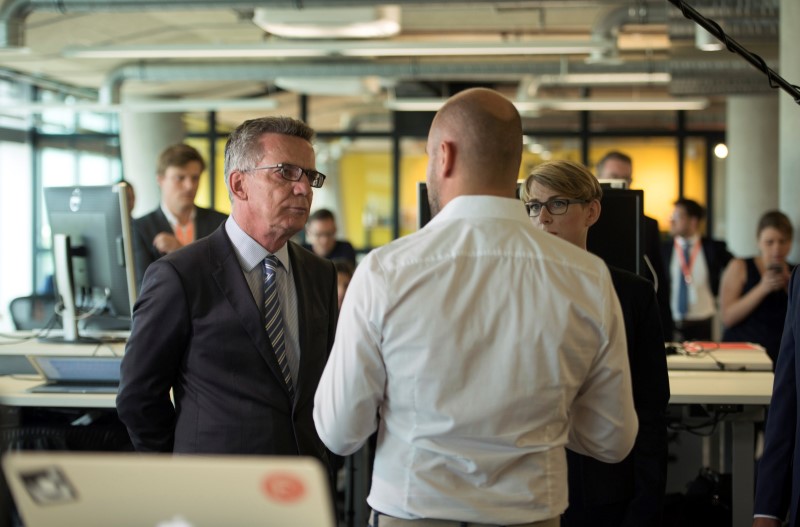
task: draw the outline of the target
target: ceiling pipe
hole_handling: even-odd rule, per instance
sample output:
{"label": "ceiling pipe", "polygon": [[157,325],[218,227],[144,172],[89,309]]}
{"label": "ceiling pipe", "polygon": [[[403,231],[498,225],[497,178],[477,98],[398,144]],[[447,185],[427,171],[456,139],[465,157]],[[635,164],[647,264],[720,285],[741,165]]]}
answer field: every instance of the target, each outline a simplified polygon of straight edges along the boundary
{"label": "ceiling pipe", "polygon": [[591,41],[596,42],[605,42],[610,44],[607,48],[591,52],[590,61],[599,62],[615,58],[617,53],[616,40],[621,27],[627,24],[657,24],[668,23],[668,11],[665,5],[659,4],[655,5],[647,4],[642,4],[637,6],[624,6],[612,10],[594,24],[591,34]]}
{"label": "ceiling pipe", "polygon": [[[127,81],[154,82],[177,81],[218,81],[222,80],[260,82],[270,81],[280,77],[314,78],[335,77],[356,77],[377,76],[385,79],[408,80],[463,80],[474,81],[486,78],[516,82],[528,76],[556,75],[564,72],[565,62],[557,60],[536,62],[522,58],[514,61],[486,61],[480,62],[450,61],[423,61],[408,59],[386,63],[364,62],[328,62],[316,64],[302,63],[270,63],[246,61],[234,62],[175,62],[154,64],[142,63],[132,63],[118,67],[107,76],[100,90],[100,103],[113,104],[119,103],[122,87]],[[693,73],[716,74],[741,71],[745,67],[737,59],[727,60],[679,61],[668,64],[645,61],[631,61],[617,65],[587,64],[582,61],[569,62],[566,66],[570,73],[618,74],[623,73]]]}
{"label": "ceiling pipe", "polygon": [[[353,7],[360,6],[431,4],[430,0],[396,0],[376,2],[372,0],[263,0],[255,1],[225,0],[6,0],[0,9],[0,48],[24,47],[24,24],[27,17],[35,11],[57,12],[62,14],[75,13],[108,12],[126,12],[192,10],[215,10],[224,9],[243,10],[268,7],[285,9]],[[490,2],[478,0],[434,0],[438,4],[501,4],[504,2]]]}

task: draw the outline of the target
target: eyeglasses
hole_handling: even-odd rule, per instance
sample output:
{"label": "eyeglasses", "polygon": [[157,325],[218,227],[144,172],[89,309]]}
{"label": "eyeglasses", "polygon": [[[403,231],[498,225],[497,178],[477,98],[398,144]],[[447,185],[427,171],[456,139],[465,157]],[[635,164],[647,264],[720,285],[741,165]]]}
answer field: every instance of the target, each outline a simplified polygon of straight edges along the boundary
{"label": "eyeglasses", "polygon": [[281,177],[285,180],[295,182],[300,180],[303,175],[307,176],[310,186],[314,188],[321,188],[326,178],[325,175],[315,170],[309,170],[295,165],[284,163],[280,163],[275,165],[259,167],[247,170],[250,171],[259,170],[276,169]]}
{"label": "eyeglasses", "polygon": [[540,214],[544,206],[551,215],[562,215],[566,213],[570,204],[582,204],[589,203],[590,200],[558,198],[551,198],[545,202],[533,201],[525,203],[526,208],[530,217],[538,217]]}

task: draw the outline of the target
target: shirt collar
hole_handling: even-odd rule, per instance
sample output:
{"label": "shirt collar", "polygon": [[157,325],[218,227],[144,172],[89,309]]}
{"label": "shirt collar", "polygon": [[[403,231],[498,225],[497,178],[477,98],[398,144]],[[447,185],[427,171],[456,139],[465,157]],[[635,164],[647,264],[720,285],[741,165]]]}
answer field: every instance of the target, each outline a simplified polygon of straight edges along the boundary
{"label": "shirt collar", "polygon": [[[180,224],[176,216],[173,214],[171,212],[163,202],[162,202],[160,206],[161,210],[167,219],[171,226],[181,225]],[[195,220],[196,212],[196,208],[193,207],[190,217],[190,222],[193,222]]]}
{"label": "shirt collar", "polygon": [[[246,233],[241,228],[236,222],[232,214],[225,222],[225,229],[233,245],[234,250],[242,268],[248,272],[252,271],[256,266],[260,265],[263,261],[270,253],[262,246]],[[274,253],[286,271],[291,271],[288,248],[286,243]]]}
{"label": "shirt collar", "polygon": [[468,195],[455,197],[428,223],[433,225],[444,221],[461,218],[487,218],[487,217],[517,221],[527,224],[531,224],[522,200],[483,195]]}

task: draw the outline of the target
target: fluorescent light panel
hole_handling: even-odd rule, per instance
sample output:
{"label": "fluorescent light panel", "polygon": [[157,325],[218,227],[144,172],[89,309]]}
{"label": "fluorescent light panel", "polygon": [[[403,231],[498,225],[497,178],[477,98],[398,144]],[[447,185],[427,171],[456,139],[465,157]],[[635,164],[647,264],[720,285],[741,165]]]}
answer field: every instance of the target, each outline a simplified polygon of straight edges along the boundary
{"label": "fluorescent light panel", "polygon": [[90,112],[101,113],[124,113],[128,112],[161,113],[220,110],[225,109],[277,109],[278,103],[273,99],[224,99],[220,100],[204,99],[176,99],[172,100],[135,101],[118,104],[109,104],[90,102],[69,103],[65,102],[51,103],[23,103],[4,108],[3,113],[10,114],[37,114],[49,111]]}
{"label": "fluorescent light panel", "polygon": [[67,47],[62,50],[62,56],[70,58],[135,59],[178,58],[289,58],[310,58],[328,56],[372,57],[425,56],[486,56],[587,54],[603,45],[587,41],[557,42],[459,42],[443,43],[439,42],[331,41],[315,41],[311,42],[273,42],[251,45],[198,45]]}
{"label": "fluorescent light panel", "polygon": [[[545,110],[574,111],[657,111],[680,110],[700,110],[706,108],[709,103],[707,99],[670,99],[662,98],[660,99],[540,99],[528,101],[513,101],[514,106],[521,112]],[[386,108],[397,111],[437,111],[446,101],[442,99],[421,99],[395,99],[387,101]]]}

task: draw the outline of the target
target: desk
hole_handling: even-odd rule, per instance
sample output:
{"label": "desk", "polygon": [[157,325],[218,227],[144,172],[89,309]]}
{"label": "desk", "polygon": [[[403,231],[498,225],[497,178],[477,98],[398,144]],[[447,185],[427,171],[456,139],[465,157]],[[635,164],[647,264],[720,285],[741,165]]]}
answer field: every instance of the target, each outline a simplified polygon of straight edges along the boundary
{"label": "desk", "polygon": [[32,375],[21,375],[19,376],[0,376],[0,405],[12,407],[70,408],[81,408],[110,409],[115,408],[115,402],[116,394],[101,394],[31,393],[26,390],[43,382],[40,377]]}
{"label": "desk", "polygon": [[726,420],[732,423],[732,464],[731,468],[732,486],[732,527],[749,527],[752,523],[754,484],[754,423],[764,419],[764,407],[769,404],[772,392],[773,378],[772,372],[755,371],[751,372],[731,371],[685,371],[669,370],[671,396],[669,404],[678,405],[693,404],[731,406],[741,405],[741,409],[727,416]]}
{"label": "desk", "polygon": [[[123,339],[128,332],[105,332],[101,335],[117,337],[116,341],[109,342],[87,343],[59,343],[38,341],[33,332],[16,332],[12,334],[5,334],[0,336],[0,355],[58,354],[63,355],[123,355],[126,343]],[[101,334],[90,334],[86,332],[87,336],[100,336]]]}

